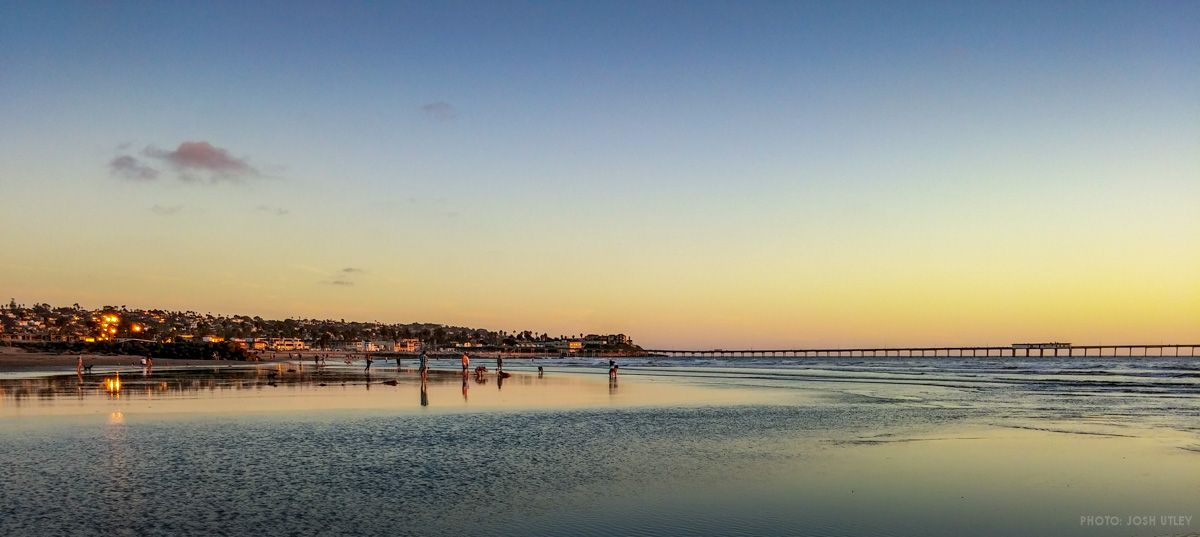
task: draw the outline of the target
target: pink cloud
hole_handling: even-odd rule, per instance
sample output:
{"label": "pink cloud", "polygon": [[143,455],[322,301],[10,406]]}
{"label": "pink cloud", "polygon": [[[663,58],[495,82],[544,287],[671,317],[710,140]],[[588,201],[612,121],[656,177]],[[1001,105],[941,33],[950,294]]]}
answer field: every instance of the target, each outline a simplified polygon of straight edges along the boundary
{"label": "pink cloud", "polygon": [[176,150],[170,151],[149,147],[142,154],[166,161],[181,170],[198,170],[212,172],[213,180],[222,179],[239,179],[246,176],[256,176],[260,173],[243,160],[230,156],[226,150],[202,141],[196,142],[188,141],[180,144]]}
{"label": "pink cloud", "polygon": [[[124,143],[117,147],[118,155],[108,163],[109,172],[114,176],[133,181],[150,182],[158,179],[160,175],[173,175],[178,180],[185,183],[204,183],[215,184],[223,182],[238,183],[251,178],[264,178],[269,177],[247,163],[245,159],[232,156],[227,150],[213,145],[205,141],[187,141],[179,144],[175,150],[166,150],[150,145],[141,151],[139,157],[146,157],[141,160],[127,153],[131,143]],[[277,209],[277,214],[285,214],[287,210]]]}

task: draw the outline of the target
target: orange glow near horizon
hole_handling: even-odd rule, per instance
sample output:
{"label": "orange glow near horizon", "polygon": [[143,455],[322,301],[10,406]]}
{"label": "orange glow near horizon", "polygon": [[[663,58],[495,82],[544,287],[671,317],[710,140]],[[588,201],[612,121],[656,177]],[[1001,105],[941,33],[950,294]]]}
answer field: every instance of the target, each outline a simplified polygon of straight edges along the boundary
{"label": "orange glow near horizon", "polygon": [[[489,264],[451,257],[434,263],[411,263],[372,253],[364,263],[382,268],[351,286],[314,285],[305,270],[278,261],[231,262],[220,277],[168,259],[154,259],[158,272],[177,274],[173,279],[157,278],[135,271],[105,275],[103,296],[84,297],[98,304],[118,302],[139,309],[189,310],[275,319],[303,318],[392,323],[427,322],[492,330],[545,332],[553,336],[592,333],[624,333],[644,348],[815,348],[903,346],[1004,345],[1025,341],[1070,341],[1080,344],[1189,344],[1200,340],[1200,247],[1187,249],[1128,236],[1113,245],[1087,244],[1068,254],[1054,251],[1052,241],[973,243],[962,238],[932,249],[919,239],[898,237],[893,245],[869,234],[851,249],[823,239],[798,250],[772,246],[773,238],[749,237],[721,242],[711,256],[677,249],[640,247],[628,256],[542,259],[526,251],[537,264],[516,256]],[[81,297],[70,290],[70,281],[30,271],[10,278],[9,295],[34,295],[57,304],[79,302]],[[229,277],[247,285],[228,285]]]}

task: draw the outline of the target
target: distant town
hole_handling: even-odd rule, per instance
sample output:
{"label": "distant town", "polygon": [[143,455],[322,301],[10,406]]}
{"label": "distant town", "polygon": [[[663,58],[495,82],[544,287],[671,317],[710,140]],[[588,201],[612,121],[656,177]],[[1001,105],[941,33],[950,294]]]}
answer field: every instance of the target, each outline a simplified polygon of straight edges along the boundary
{"label": "distant town", "polygon": [[181,311],[128,309],[124,306],[107,306],[90,310],[78,306],[53,306],[44,303],[27,306],[13,301],[0,306],[0,341],[16,342],[94,343],[140,341],[159,343],[201,342],[217,343],[250,351],[292,352],[299,351],[382,352],[408,353],[423,352],[493,352],[544,355],[633,355],[645,353],[624,334],[551,335],[527,331],[513,333],[427,323],[393,324],[339,320],[297,319],[271,320],[256,316],[203,314],[193,311]]}

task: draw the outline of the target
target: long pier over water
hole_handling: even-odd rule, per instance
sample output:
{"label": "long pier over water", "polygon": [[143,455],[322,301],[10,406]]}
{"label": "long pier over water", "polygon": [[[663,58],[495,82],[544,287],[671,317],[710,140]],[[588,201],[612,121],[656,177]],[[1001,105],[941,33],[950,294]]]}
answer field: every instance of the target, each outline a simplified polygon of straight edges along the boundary
{"label": "long pier over water", "polygon": [[1115,345],[1022,344],[1010,346],[866,348],[810,349],[742,349],[738,350],[716,349],[707,350],[645,349],[647,353],[669,356],[790,357],[1027,357],[1050,356],[1075,357],[1196,357],[1199,344]]}

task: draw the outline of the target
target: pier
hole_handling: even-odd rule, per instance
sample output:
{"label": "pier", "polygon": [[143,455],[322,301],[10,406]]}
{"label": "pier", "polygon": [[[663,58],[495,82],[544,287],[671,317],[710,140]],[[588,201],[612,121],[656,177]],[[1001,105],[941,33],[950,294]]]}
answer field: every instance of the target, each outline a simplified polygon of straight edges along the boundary
{"label": "pier", "polygon": [[720,349],[698,350],[660,349],[646,349],[646,353],[675,357],[709,356],[744,357],[943,357],[1036,357],[1049,356],[1072,357],[1196,357],[1200,344],[1112,345],[1076,345],[1056,344],[1016,344],[1009,346],[925,347],[869,348],[801,349],[742,349],[736,350]]}

